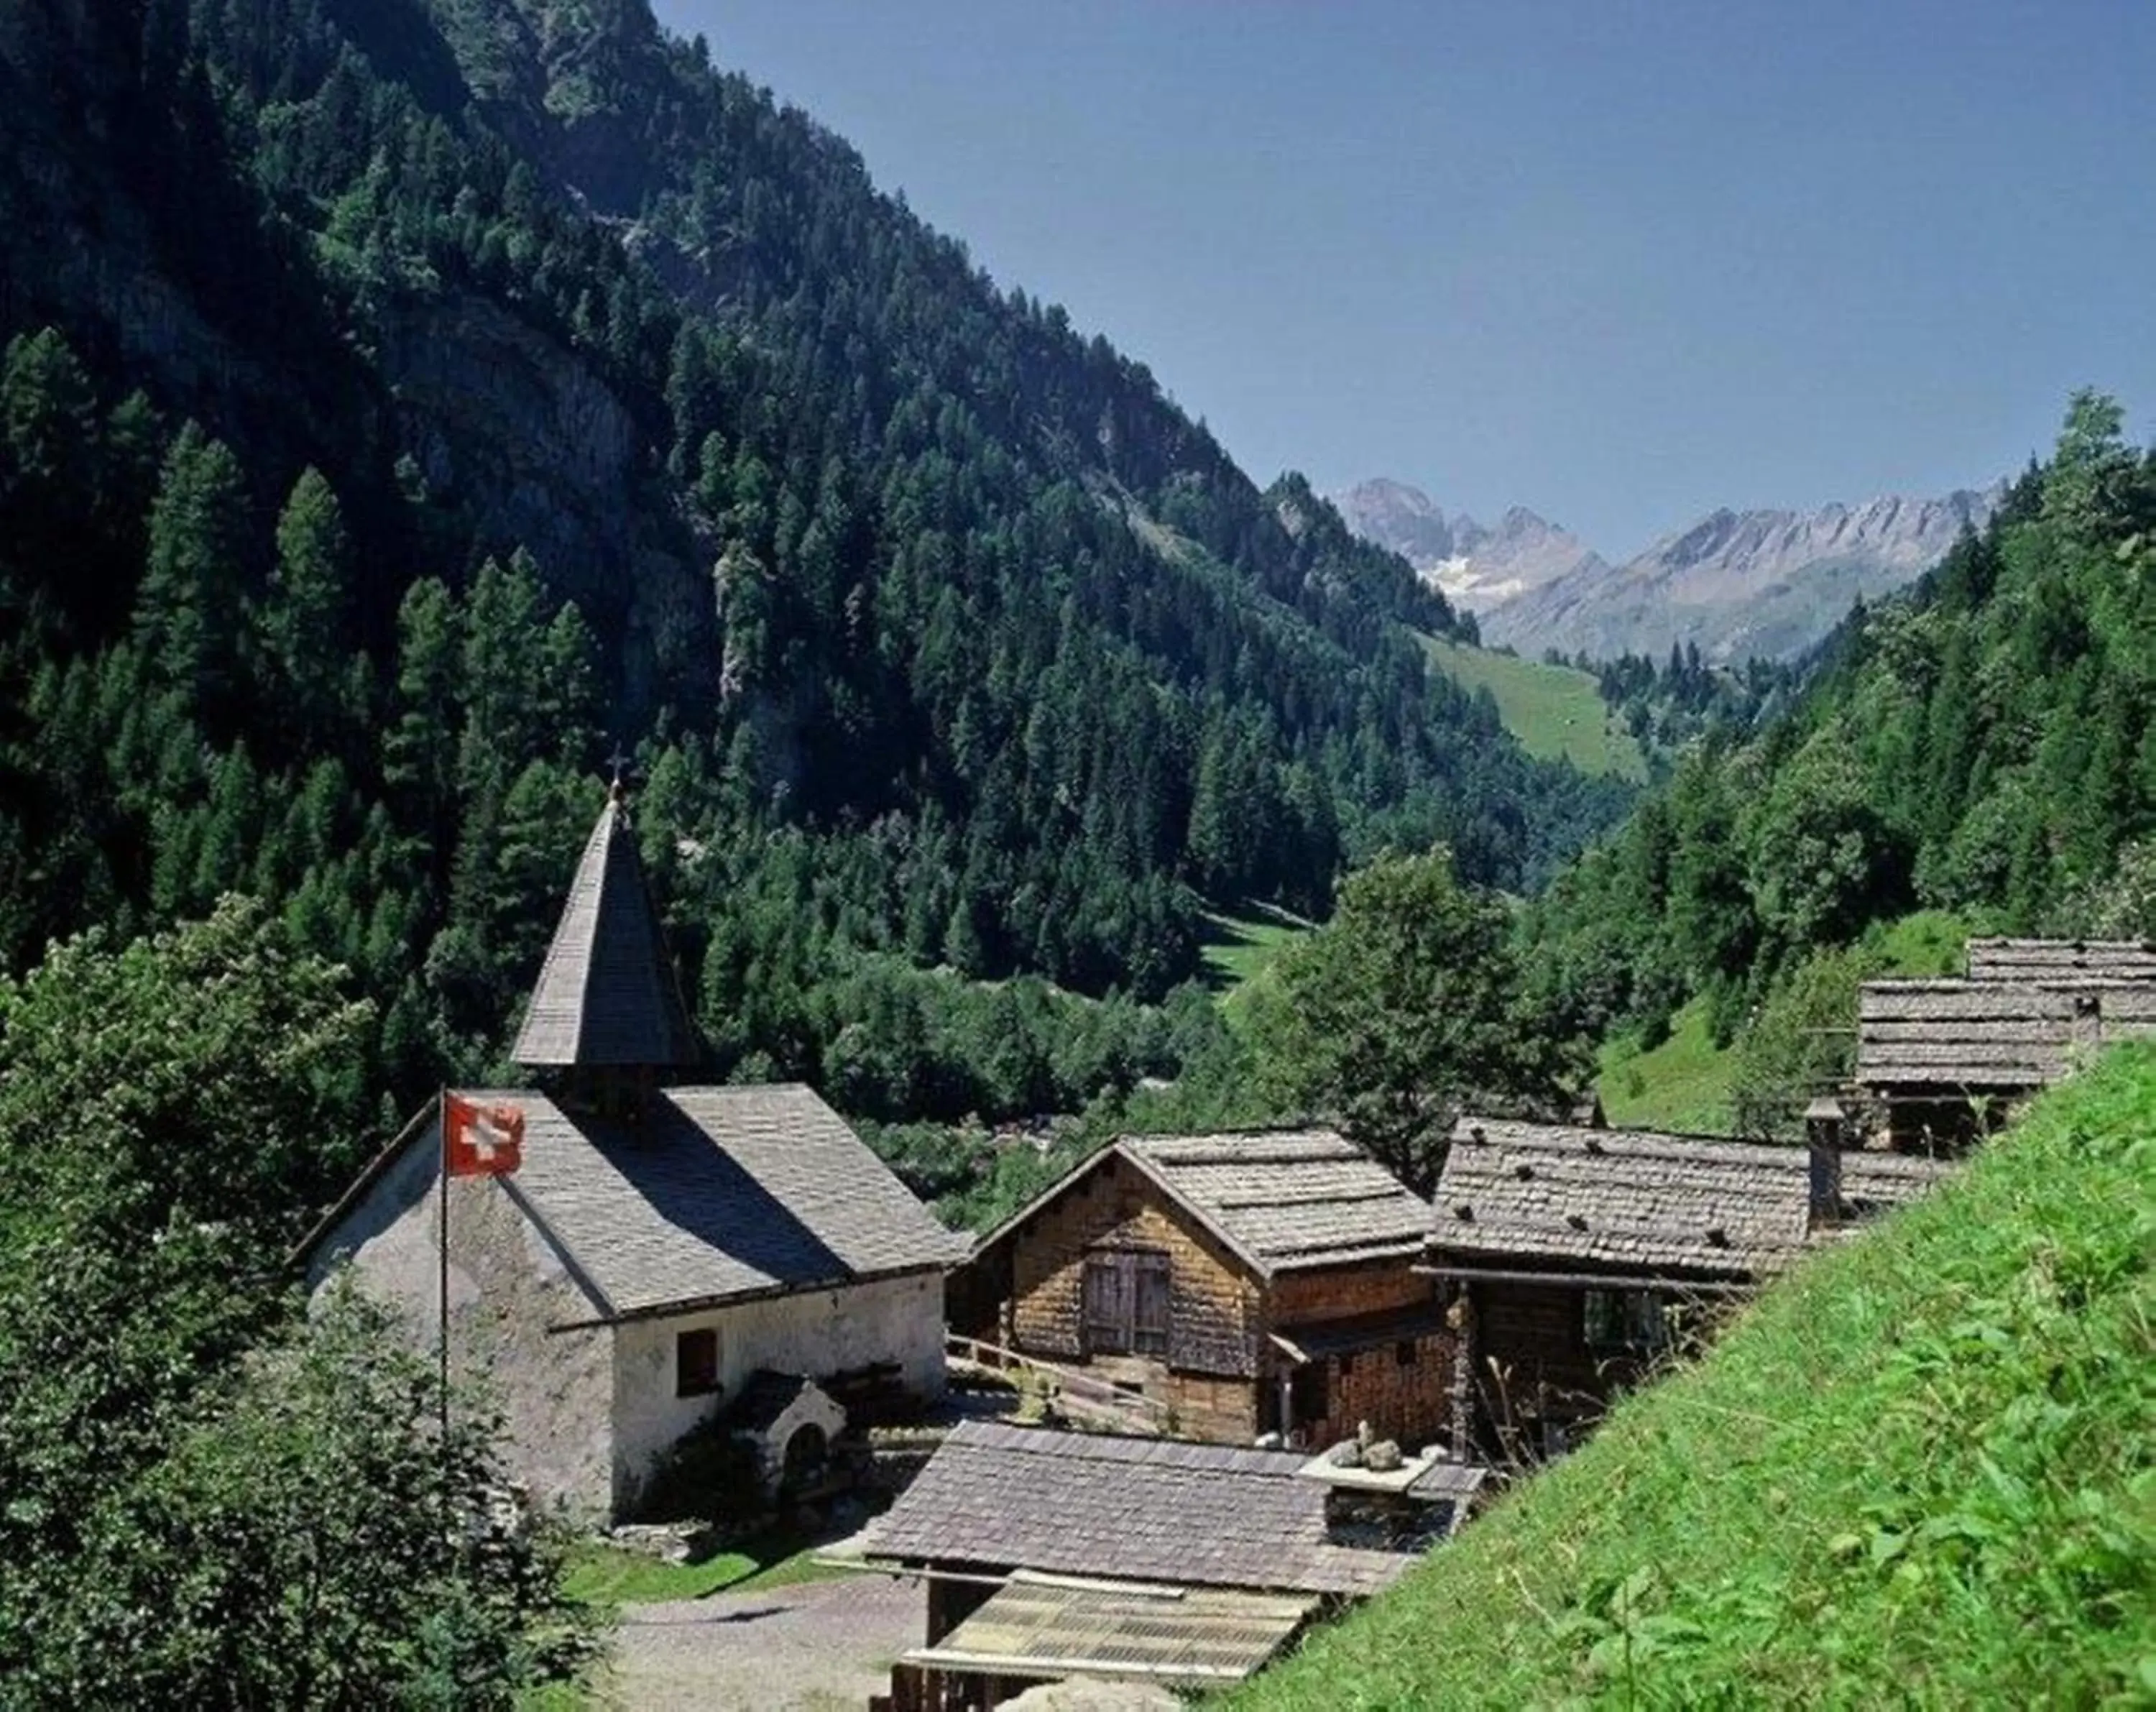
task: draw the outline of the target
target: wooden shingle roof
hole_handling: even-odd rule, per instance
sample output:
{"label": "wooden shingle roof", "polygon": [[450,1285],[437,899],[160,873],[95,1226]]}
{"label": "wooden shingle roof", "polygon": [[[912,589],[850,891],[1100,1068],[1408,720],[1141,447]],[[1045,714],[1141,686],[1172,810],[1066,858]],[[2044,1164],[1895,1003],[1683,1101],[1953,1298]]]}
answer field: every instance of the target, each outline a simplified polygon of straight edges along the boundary
{"label": "wooden shingle roof", "polygon": [[1414,1253],[1427,1225],[1425,1205],[1366,1152],[1328,1127],[1298,1130],[1183,1136],[1132,1136],[1118,1142],[1122,1152],[1263,1275]]}
{"label": "wooden shingle roof", "polygon": [[1174,1136],[1125,1136],[1081,1163],[1035,1199],[979,1240],[977,1254],[1011,1236],[1088,1175],[1118,1157],[1127,1161],[1262,1279],[1282,1272],[1416,1254],[1428,1221],[1425,1205],[1366,1152],[1328,1127]]}
{"label": "wooden shingle roof", "polygon": [[2143,940],[2084,940],[1994,938],[1971,938],[1967,948],[1968,974],[1970,980],[2025,982],[2070,978],[2116,981],[2156,980],[2156,943]]}
{"label": "wooden shingle roof", "polygon": [[949,1265],[962,1247],[827,1104],[802,1085],[675,1089],[655,1096],[642,1122],[631,1128],[565,1113],[549,1099],[525,1091],[482,1091],[469,1098],[520,1105],[526,1118],[521,1166],[504,1185],[555,1245],[607,1321]]}
{"label": "wooden shingle roof", "polygon": [[511,1055],[514,1062],[530,1068],[601,1067],[684,1068],[697,1062],[699,1051],[644,876],[632,829],[618,795],[610,795],[583,852]]}
{"label": "wooden shingle roof", "polygon": [[864,1550],[874,1560],[1286,1592],[1365,1595],[1387,1586],[1415,1560],[1411,1554],[1332,1545],[1326,1535],[1326,1488],[1297,1477],[1303,1454],[966,1422],[954,1430],[891,1509],[871,1527]]}
{"label": "wooden shingle roof", "polygon": [[2156,1036],[2156,982],[2099,980],[2063,976],[2034,983],[1999,980],[1871,981],[1861,989],[1856,1080],[1873,1090],[2020,1092],[2049,1085],[2107,1042]]}
{"label": "wooden shingle roof", "polygon": [[[1807,1149],[1634,1130],[1584,1128],[1467,1116],[1457,1123],[1434,1197],[1432,1245],[1449,1257],[1487,1262],[1568,1263],[1600,1269],[1751,1277],[1774,1272],[1798,1257],[1813,1240]],[[1928,1160],[1850,1150],[1841,1154],[1842,1200],[1853,1212],[1876,1211],[1913,1197],[1943,1175],[1945,1168]]]}

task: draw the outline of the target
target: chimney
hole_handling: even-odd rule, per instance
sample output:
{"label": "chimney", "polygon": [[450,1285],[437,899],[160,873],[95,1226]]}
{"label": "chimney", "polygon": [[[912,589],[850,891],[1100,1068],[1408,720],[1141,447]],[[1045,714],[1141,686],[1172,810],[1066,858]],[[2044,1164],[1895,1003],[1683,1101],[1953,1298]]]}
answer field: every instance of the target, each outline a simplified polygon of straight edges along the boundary
{"label": "chimney", "polygon": [[1841,1192],[1841,1153],[1844,1146],[1845,1117],[1841,1106],[1831,1097],[1822,1097],[1810,1103],[1804,1113],[1809,1154],[1810,1199],[1808,1223],[1812,1228],[1839,1222],[1844,1215]]}

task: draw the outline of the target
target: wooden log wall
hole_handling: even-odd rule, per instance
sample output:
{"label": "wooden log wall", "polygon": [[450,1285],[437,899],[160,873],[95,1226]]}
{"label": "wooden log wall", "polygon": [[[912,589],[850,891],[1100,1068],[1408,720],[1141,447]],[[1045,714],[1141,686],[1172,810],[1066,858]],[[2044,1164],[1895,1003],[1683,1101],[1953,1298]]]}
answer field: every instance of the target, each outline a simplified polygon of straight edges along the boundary
{"label": "wooden log wall", "polygon": [[[1008,1240],[1011,1252],[1012,1336],[1019,1350],[1132,1384],[1174,1411],[1176,1430],[1189,1437],[1245,1443],[1255,1435],[1265,1315],[1258,1285],[1218,1242],[1181,1216],[1149,1180],[1118,1157],[1076,1182]],[[1171,1268],[1169,1354],[1166,1361],[1128,1355],[1097,1356],[1086,1348],[1082,1283],[1086,1255],[1101,1248],[1145,1249],[1167,1253]]]}
{"label": "wooden log wall", "polygon": [[[1325,1416],[1304,1429],[1313,1447],[1350,1437],[1366,1420],[1378,1437],[1396,1439],[1409,1454],[1430,1442],[1452,1438],[1450,1390],[1455,1339],[1449,1331],[1433,1330],[1410,1340],[1388,1339],[1351,1355],[1326,1359],[1325,1393],[1328,1406]],[[1408,1262],[1394,1260],[1348,1267],[1286,1273],[1277,1278],[1266,1307],[1274,1329],[1407,1310],[1435,1304],[1433,1281],[1415,1273]]]}

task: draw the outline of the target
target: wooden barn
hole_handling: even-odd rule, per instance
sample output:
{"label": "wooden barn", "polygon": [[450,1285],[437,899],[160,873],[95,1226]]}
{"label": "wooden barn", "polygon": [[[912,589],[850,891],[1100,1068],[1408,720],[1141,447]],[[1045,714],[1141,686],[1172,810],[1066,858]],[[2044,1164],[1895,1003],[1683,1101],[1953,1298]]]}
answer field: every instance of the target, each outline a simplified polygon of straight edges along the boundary
{"label": "wooden barn", "polygon": [[1275,1432],[1288,1444],[1322,1444],[1353,1433],[1362,1421],[1410,1449],[1448,1430],[1449,1339],[1430,1281],[1416,1274],[1428,1208],[1378,1164],[1332,1129],[1321,1128],[1205,1135],[1126,1137],[1091,1158],[980,1242],[952,1289],[953,1330],[1113,1386],[1160,1406],[1170,1431],[1184,1437],[1242,1445]]}
{"label": "wooden barn", "polygon": [[1480,1468],[1439,1463],[1418,1477],[1408,1502],[1430,1512],[1424,1526],[1380,1544],[1306,1458],[1295,1453],[968,1422],[958,1427],[863,1541],[866,1560],[926,1581],[925,1640],[894,1668],[891,1712],[988,1707],[1032,1684],[1073,1676],[1205,1689],[1234,1681],[1263,1666],[1315,1618],[1387,1586],[1413,1563],[1417,1550],[1454,1530],[1484,1477]]}
{"label": "wooden barn", "polygon": [[[2027,1098],[2061,1079],[2114,1041],[2156,1036],[2156,981],[2133,974],[2095,977],[2074,972],[2070,958],[2088,951],[2050,942],[1977,941],[1971,946],[1969,980],[1871,981],[1861,991],[1856,1084],[1864,1099],[1881,1113],[1889,1146],[1903,1152],[1956,1152],[2002,1125]],[[2135,967],[2133,954],[2122,949],[2112,967]],[[2005,973],[2036,968],[2057,969],[2036,977]]]}
{"label": "wooden barn", "polygon": [[1613,1393],[1633,1383],[1680,1342],[1686,1321],[1729,1295],[1745,1293],[1819,1242],[1833,1240],[1859,1220],[1918,1195],[1946,1171],[1943,1164],[1880,1152],[1845,1151],[1840,1108],[1820,1102],[1807,1115],[1810,1146],[1785,1147],[1644,1131],[1578,1128],[1467,1117],[1458,1123],[1434,1196],[1430,1272],[1446,1291],[1460,1343],[1453,1370],[1456,1439],[1507,1458],[1557,1451],[1600,1414]]}

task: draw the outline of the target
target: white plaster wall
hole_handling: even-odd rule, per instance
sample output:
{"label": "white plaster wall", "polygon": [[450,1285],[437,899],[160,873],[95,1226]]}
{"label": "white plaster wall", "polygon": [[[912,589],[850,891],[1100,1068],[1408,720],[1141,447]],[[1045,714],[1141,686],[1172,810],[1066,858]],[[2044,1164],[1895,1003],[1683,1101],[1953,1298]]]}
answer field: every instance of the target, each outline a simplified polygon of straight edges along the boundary
{"label": "white plaster wall", "polygon": [[[526,1483],[534,1499],[586,1520],[607,1518],[613,1500],[613,1332],[605,1326],[557,1333],[552,1326],[593,1319],[597,1309],[552,1245],[517,1206],[511,1190],[491,1178],[455,1179],[449,1185],[449,1337],[453,1376],[504,1415],[503,1464],[511,1478]],[[333,1274],[348,1267],[365,1293],[396,1311],[415,1345],[431,1353],[437,1339],[439,1140],[431,1129],[419,1136],[319,1246],[310,1261],[309,1287],[318,1294]]]}
{"label": "white plaster wall", "polygon": [[[906,1386],[925,1401],[941,1398],[946,1384],[942,1275],[931,1272],[796,1295],[767,1298],[682,1315],[627,1322],[615,1328],[613,1388],[616,1504],[625,1509],[674,1443],[696,1424],[729,1405],[748,1375],[761,1368],[819,1379],[881,1361],[900,1364]],[[679,1333],[703,1326],[717,1329],[720,1390],[715,1396],[676,1397],[675,1350]]]}

